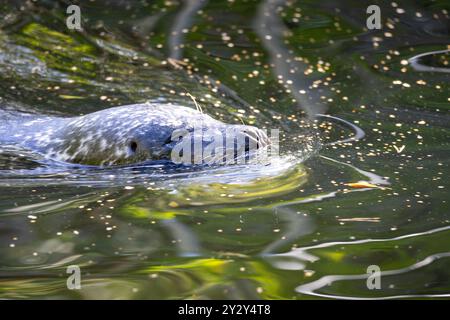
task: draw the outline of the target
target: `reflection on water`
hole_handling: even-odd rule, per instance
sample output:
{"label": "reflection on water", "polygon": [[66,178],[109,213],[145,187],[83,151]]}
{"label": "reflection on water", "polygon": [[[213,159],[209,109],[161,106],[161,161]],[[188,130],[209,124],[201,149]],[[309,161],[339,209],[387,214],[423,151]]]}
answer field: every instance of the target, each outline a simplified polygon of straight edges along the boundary
{"label": "reflection on water", "polygon": [[428,72],[446,72],[446,73],[450,72],[450,67],[448,67],[449,61],[448,57],[450,50],[440,50],[438,51],[428,52],[420,54],[411,58],[408,60],[412,68],[413,68],[417,71]]}
{"label": "reflection on water", "polygon": [[[192,95],[206,113],[225,122],[280,129],[281,156],[267,164],[208,167],[190,167],[153,163],[128,167],[98,168],[60,163],[13,145],[0,145],[0,298],[117,298],[130,299],[233,298],[302,299],[306,298],[379,299],[450,296],[448,266],[449,208],[447,187],[449,144],[448,5],[446,1],[425,1],[421,5],[403,0],[381,5],[383,29],[369,31],[365,29],[366,9],[371,1],[143,1],[133,4],[117,1],[81,2],[83,32],[68,31],[65,26],[65,1],[0,4],[0,126],[9,112],[70,116],[85,114],[109,107],[148,101],[177,103],[195,108]],[[82,269],[82,290],[67,290],[66,267],[75,264]],[[381,267],[381,290],[367,290],[367,267],[371,265]]]}

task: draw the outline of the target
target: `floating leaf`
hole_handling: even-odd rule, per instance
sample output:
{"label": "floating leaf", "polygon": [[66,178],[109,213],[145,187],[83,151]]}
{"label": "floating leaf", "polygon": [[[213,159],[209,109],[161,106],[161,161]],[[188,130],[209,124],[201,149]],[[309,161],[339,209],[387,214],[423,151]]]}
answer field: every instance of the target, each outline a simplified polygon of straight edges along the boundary
{"label": "floating leaf", "polygon": [[344,184],[347,186],[354,188],[378,188],[378,186],[364,181],[360,181],[355,183],[350,183]]}

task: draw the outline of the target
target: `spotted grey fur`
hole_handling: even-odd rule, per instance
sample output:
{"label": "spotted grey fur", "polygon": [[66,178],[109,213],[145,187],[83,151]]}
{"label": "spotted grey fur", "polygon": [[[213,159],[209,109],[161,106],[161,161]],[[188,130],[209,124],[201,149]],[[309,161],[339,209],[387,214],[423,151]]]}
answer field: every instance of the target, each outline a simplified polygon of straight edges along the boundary
{"label": "spotted grey fur", "polygon": [[110,108],[82,116],[69,118],[48,116],[19,115],[0,118],[0,144],[15,144],[40,153],[49,158],[66,162],[93,165],[112,165],[129,164],[152,160],[170,160],[171,152],[176,142],[171,140],[173,132],[181,129],[190,131],[197,127],[223,132],[231,127],[236,128],[243,132],[250,138],[258,141],[259,146],[264,146],[268,144],[268,138],[264,132],[252,126],[226,124],[194,109],[178,105],[154,103],[146,103]]}

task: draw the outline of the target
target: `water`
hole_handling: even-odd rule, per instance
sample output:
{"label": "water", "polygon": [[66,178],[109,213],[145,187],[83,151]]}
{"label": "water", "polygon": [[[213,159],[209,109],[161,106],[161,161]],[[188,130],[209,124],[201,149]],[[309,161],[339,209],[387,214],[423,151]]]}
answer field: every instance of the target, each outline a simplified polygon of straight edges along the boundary
{"label": "water", "polygon": [[[236,298],[267,299],[448,297],[450,293],[449,255],[450,225],[448,194],[450,117],[449,112],[449,1],[385,2],[381,6],[383,30],[365,31],[366,9],[371,1],[217,1],[141,1],[131,4],[123,1],[81,2],[83,32],[70,31],[65,27],[66,3],[53,1],[2,3],[0,9],[0,103],[2,112],[21,112],[72,117],[119,105],[152,101],[172,102],[195,107],[188,93],[194,96],[205,112],[228,123],[246,123],[269,129],[280,129],[281,156],[267,165],[180,168],[155,164],[137,167],[91,168],[58,163],[12,145],[0,145],[0,298],[123,298],[127,299]],[[68,265],[79,265],[82,272],[82,290],[66,289]],[[381,290],[368,290],[366,270],[372,264],[381,268]]]}

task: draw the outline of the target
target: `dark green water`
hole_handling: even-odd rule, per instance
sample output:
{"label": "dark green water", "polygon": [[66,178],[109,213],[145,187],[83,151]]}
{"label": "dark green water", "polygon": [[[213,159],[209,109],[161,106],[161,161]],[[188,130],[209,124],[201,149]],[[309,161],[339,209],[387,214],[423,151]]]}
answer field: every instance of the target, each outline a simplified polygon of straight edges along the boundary
{"label": "dark green water", "polygon": [[[169,101],[195,107],[187,92],[196,97],[206,113],[228,122],[253,124],[262,128],[280,128],[281,158],[268,166],[233,166],[183,172],[147,171],[134,168],[87,170],[40,164],[36,156],[14,146],[0,146],[0,298],[137,299],[230,298],[270,299],[450,297],[449,138],[450,134],[449,15],[449,1],[236,1],[80,1],[83,31],[69,31],[65,23],[67,6],[76,1],[8,1],[0,3],[0,109],[70,117],[120,105],[151,101]],[[354,135],[356,131],[339,120],[318,119],[318,129],[311,129],[310,119],[323,112],[356,125],[366,134],[361,140],[331,144]],[[379,4],[383,23],[381,30],[366,31],[366,7],[371,4]],[[66,267],[77,264],[82,271],[81,290],[68,290]],[[369,290],[365,284],[369,265],[378,265],[382,272],[380,290]],[[168,58],[183,61],[169,64]]]}

